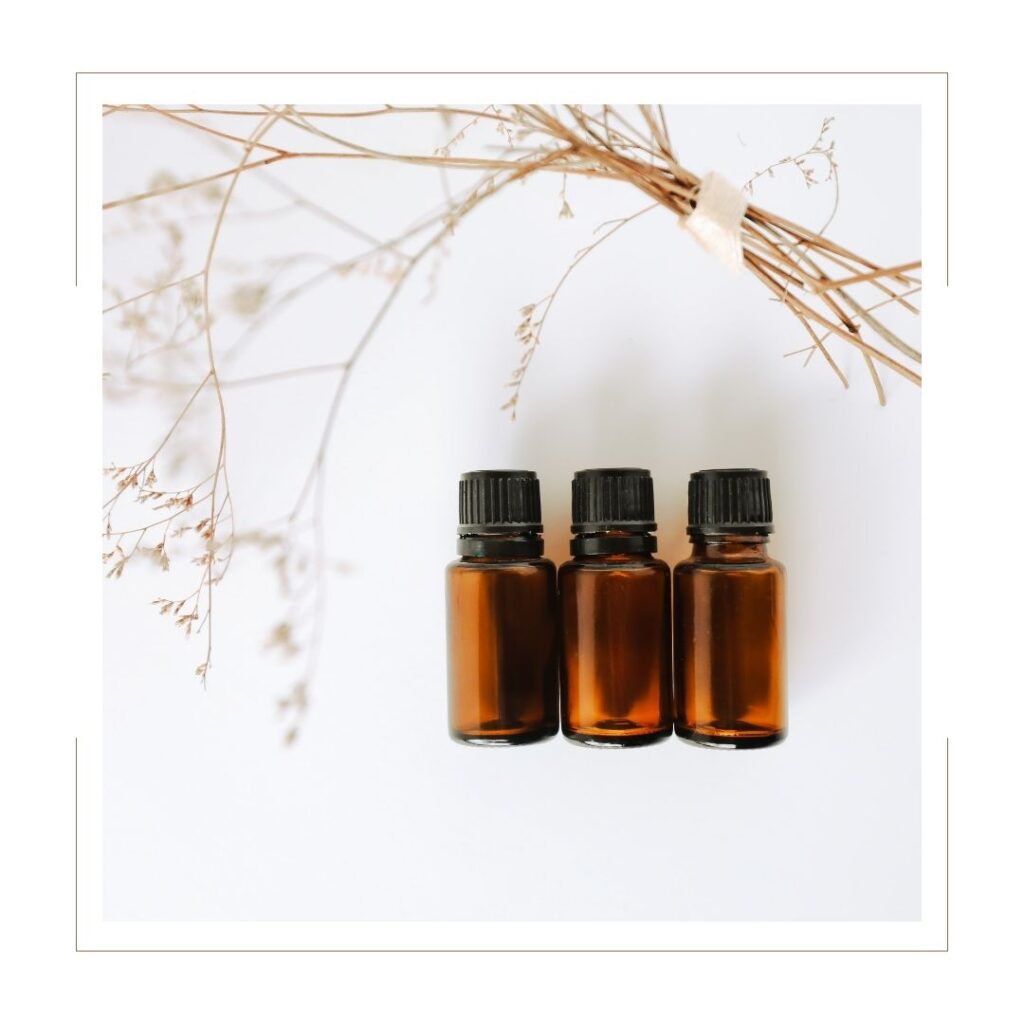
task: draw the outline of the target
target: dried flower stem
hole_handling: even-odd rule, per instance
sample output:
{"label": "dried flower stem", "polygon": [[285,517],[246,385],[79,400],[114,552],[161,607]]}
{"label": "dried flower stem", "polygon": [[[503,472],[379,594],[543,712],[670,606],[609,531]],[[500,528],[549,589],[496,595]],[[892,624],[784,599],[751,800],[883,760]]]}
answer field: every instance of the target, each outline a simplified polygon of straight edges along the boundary
{"label": "dried flower stem", "polygon": [[[572,261],[549,294],[536,302],[523,307],[520,311],[523,318],[517,330],[517,336],[524,347],[519,363],[506,386],[513,392],[501,408],[511,411],[512,419],[516,420],[516,411],[522,384],[528,368],[540,343],[543,330],[552,307],[564,284],[579,264],[600,245],[628,224],[657,207],[658,203],[653,203],[630,215],[598,226],[595,233],[610,224],[614,225],[596,240],[578,251]],[[539,317],[537,313],[538,306],[541,310]]]}

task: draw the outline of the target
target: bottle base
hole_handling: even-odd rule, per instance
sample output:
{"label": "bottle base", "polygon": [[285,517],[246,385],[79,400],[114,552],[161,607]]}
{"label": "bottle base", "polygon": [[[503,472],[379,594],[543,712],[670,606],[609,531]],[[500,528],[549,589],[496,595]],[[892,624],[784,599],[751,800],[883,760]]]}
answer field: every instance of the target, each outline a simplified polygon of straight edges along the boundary
{"label": "bottle base", "polygon": [[676,724],[675,734],[684,741],[701,747],[717,749],[757,749],[772,746],[782,742],[787,737],[788,729],[771,732],[753,727],[726,730],[722,728],[705,731],[687,728]]}
{"label": "bottle base", "polygon": [[563,728],[562,732],[566,739],[575,744],[583,746],[614,748],[622,748],[644,746],[658,742],[672,735],[672,726],[652,732],[639,732],[616,734],[610,731],[601,733],[589,733]]}
{"label": "bottle base", "polygon": [[463,745],[488,747],[524,745],[543,741],[557,734],[557,727],[550,727],[542,730],[514,733],[466,733],[449,729],[449,735],[452,740]]}

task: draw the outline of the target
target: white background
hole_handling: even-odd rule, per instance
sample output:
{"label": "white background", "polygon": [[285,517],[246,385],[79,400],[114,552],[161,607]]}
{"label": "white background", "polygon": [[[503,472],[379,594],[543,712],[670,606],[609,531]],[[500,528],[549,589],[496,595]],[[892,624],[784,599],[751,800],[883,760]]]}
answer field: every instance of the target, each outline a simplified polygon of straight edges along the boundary
{"label": "white background", "polygon": [[[329,455],[328,538],[331,557],[350,569],[331,578],[324,652],[302,738],[285,750],[274,702],[297,674],[262,649],[278,613],[273,581],[258,558],[241,554],[218,592],[216,662],[205,694],[192,674],[203,648],[185,644],[148,603],[167,588],[158,571],[134,566],[105,589],[103,914],[114,920],[912,920],[920,916],[920,393],[887,373],[888,407],[879,408],[859,355],[836,341],[832,350],[852,381],[845,392],[817,356],[806,369],[783,353],[805,346],[806,334],[751,276],[730,277],[659,209],[625,228],[584,261],[563,289],[524,387],[518,423],[498,410],[518,352],[513,336],[519,307],[546,294],[598,224],[645,205],[626,186],[570,181],[571,220],[558,219],[560,178],[546,177],[488,200],[457,229],[429,304],[424,274],[401,297],[351,381]],[[558,738],[534,747],[487,751],[455,746],[446,734],[443,565],[453,557],[458,472],[508,464],[540,472],[549,557],[567,558],[569,480],[574,468],[615,464],[648,466],[654,473],[662,558],[683,558],[686,479],[694,468],[753,464],[771,472],[777,528],[771,551],[789,567],[790,739],[774,750],[716,754],[672,741],[628,752],[579,749]],[[915,107],[672,107],[669,121],[677,147],[694,171],[718,170],[735,182],[812,142],[825,115],[833,115],[842,197],[829,236],[884,265],[915,258],[920,253],[920,118]],[[242,530],[287,512],[309,464],[330,396],[330,379],[306,378],[229,392],[230,471]],[[237,376],[344,358],[385,289],[370,279],[323,287],[259,335]],[[279,174],[362,228],[386,235],[442,199],[438,175],[427,169],[320,161]],[[147,115],[116,115],[105,120],[104,199],[142,190],[156,169],[186,175],[226,165],[224,154]],[[345,258],[359,246],[315,220],[294,216],[226,222],[219,254],[226,261],[310,250]],[[173,408],[108,405],[103,459],[121,464],[147,456]],[[791,167],[758,182],[754,201],[815,228],[832,208],[829,184],[808,191]],[[107,242],[104,277],[129,287],[155,265],[156,237],[143,231]],[[452,133],[397,124],[376,130],[392,149],[432,148]],[[239,210],[273,207],[271,192],[253,178],[239,185]],[[226,316],[215,336],[226,347],[241,327]],[[214,264],[213,299],[234,280]]]}

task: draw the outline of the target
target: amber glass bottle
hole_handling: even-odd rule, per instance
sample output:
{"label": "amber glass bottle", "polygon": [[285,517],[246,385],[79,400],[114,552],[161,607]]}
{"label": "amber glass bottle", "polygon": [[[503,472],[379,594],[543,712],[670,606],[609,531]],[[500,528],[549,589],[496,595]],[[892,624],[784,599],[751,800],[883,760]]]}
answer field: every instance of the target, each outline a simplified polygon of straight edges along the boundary
{"label": "amber glass bottle", "polygon": [[675,625],[676,733],[682,738],[701,745],[732,749],[770,746],[785,738],[787,729],[785,680],[784,615],[784,567],[767,555],[768,534],[773,531],[770,486],[766,472],[752,469],[718,469],[693,473],[689,485],[689,533],[693,546],[692,554],[674,569]]}
{"label": "amber glass bottle", "polygon": [[572,485],[572,559],[559,568],[559,594],[562,634],[562,732],[571,740],[589,745],[622,747],[651,743],[672,733],[670,573],[668,565],[652,556],[656,549],[653,482],[647,469],[598,469],[576,472]]}
{"label": "amber glass bottle", "polygon": [[558,726],[556,571],[553,562],[542,557],[543,548],[539,484],[535,473],[525,471],[481,471],[462,474],[459,487],[458,559],[447,567],[449,730],[455,741],[483,745],[508,745],[532,742],[556,734]]}

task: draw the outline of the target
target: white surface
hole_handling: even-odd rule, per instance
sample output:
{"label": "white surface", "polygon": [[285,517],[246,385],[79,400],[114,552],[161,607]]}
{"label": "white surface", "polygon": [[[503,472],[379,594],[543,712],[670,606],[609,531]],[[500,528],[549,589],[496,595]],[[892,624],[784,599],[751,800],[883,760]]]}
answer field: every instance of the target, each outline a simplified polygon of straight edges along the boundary
{"label": "white surface", "polygon": [[[546,294],[596,225],[645,204],[623,186],[569,182],[574,220],[558,220],[560,178],[533,181],[483,204],[456,231],[431,304],[421,276],[398,302],[351,381],[331,451],[327,520],[330,554],[353,570],[331,579],[326,645],[308,722],[298,746],[282,750],[274,702],[296,675],[263,653],[264,635],[279,617],[272,581],[256,558],[239,558],[218,593],[216,666],[205,694],[194,683],[200,645],[186,645],[148,603],[165,588],[158,572],[136,568],[106,589],[104,910],[111,919],[915,919],[920,909],[919,772],[919,393],[888,374],[889,407],[878,409],[859,355],[837,343],[832,349],[853,383],[846,393],[817,358],[806,370],[780,354],[805,345],[801,328],[749,275],[732,279],[660,210],[628,226],[586,260],[563,289],[524,387],[517,424],[497,409],[518,352],[513,336],[519,307]],[[567,557],[568,482],[574,469],[601,464],[644,464],[654,473],[662,558],[683,557],[686,477],[694,468],[754,464],[771,472],[778,528],[771,549],[789,568],[790,739],[776,750],[724,754],[694,749],[673,740],[639,751],[590,751],[562,741],[496,752],[458,747],[446,737],[443,566],[454,554],[456,475],[468,468],[515,464],[541,473],[549,556]],[[718,170],[735,182],[813,140],[823,115],[834,114],[843,197],[829,236],[883,263],[912,259],[920,252],[918,115],[915,108],[673,108],[671,131],[694,171]],[[311,456],[332,385],[312,378],[230,393],[230,469],[242,530],[288,511]],[[345,357],[384,287],[363,279],[331,282],[262,333],[238,375]],[[313,162],[281,173],[359,226],[385,235],[441,199],[438,177],[425,169]],[[185,174],[226,165],[224,156],[166,125],[121,115],[107,119],[107,198],[139,189],[160,166]],[[222,256],[317,251],[345,258],[360,247],[320,222],[295,217],[225,224]],[[105,457],[119,463],[146,456],[173,409],[110,407]],[[831,196],[784,171],[759,184],[754,200],[813,227],[827,216]],[[109,244],[107,279],[136,284],[157,243],[145,233]],[[240,185],[239,203],[275,205],[255,181]],[[390,144],[437,146],[391,128]],[[216,337],[226,347],[239,326],[226,317]]]}

